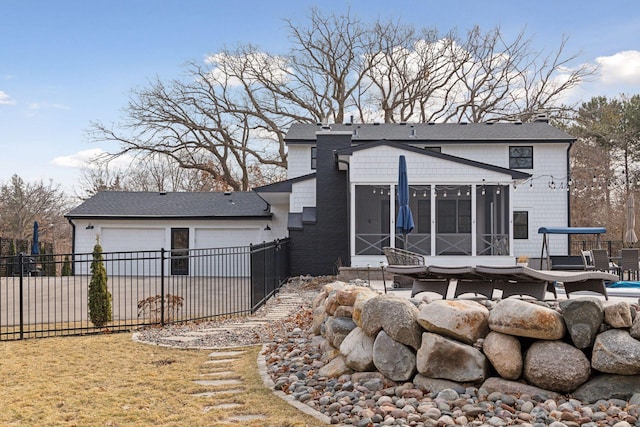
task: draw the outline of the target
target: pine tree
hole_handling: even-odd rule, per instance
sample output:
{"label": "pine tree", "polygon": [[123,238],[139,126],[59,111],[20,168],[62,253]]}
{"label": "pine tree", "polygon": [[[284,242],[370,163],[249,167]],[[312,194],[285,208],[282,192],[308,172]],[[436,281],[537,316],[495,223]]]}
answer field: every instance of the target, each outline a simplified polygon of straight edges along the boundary
{"label": "pine tree", "polygon": [[112,320],[112,310],[111,303],[112,297],[107,287],[107,276],[102,253],[102,249],[98,240],[93,250],[93,260],[91,264],[91,280],[89,286],[89,318],[96,327],[101,327]]}
{"label": "pine tree", "polygon": [[72,274],[71,264],[70,262],[69,255],[65,255],[61,273],[61,276],[71,276]]}

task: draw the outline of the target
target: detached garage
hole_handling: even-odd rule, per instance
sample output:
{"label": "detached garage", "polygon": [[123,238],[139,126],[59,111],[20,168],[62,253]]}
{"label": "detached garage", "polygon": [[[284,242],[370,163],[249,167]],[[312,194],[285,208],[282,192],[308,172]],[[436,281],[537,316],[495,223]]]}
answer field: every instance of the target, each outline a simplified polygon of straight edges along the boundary
{"label": "detached garage", "polygon": [[[174,255],[180,250],[200,249],[244,246],[286,237],[286,214],[282,218],[271,211],[271,206],[255,192],[224,193],[204,192],[139,192],[101,191],[65,215],[72,226],[73,254],[91,253],[95,244],[99,240],[104,252],[149,251],[172,250]],[[170,274],[189,274],[187,267],[172,262]]]}

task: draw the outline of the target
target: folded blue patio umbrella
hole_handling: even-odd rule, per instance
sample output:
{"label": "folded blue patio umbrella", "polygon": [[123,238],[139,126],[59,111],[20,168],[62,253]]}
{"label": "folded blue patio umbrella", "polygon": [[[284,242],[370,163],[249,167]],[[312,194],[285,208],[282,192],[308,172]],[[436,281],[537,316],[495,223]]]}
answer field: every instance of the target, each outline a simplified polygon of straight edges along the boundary
{"label": "folded blue patio umbrella", "polygon": [[35,255],[39,254],[39,239],[38,232],[39,226],[37,221],[34,221],[33,230],[33,241],[31,251],[31,255]]}
{"label": "folded blue patio umbrella", "polygon": [[407,235],[413,230],[415,225],[409,203],[409,188],[408,181],[406,160],[404,155],[400,155],[399,160],[398,196],[398,202],[399,206],[398,215],[396,222],[396,232],[403,235],[404,249],[407,249]]}

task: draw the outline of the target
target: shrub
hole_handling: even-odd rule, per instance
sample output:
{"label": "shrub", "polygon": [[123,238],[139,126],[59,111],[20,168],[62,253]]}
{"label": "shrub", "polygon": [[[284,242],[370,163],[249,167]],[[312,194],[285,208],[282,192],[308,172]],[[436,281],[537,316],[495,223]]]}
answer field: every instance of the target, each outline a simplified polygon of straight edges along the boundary
{"label": "shrub", "polygon": [[161,321],[162,310],[162,306],[164,306],[164,322],[172,322],[178,318],[178,314],[183,305],[184,299],[183,297],[176,295],[166,294],[164,298],[164,303],[161,295],[152,296],[138,302],[138,317],[148,317],[152,323],[157,323]]}
{"label": "shrub", "polygon": [[61,276],[71,276],[72,274],[72,270],[69,255],[65,255],[61,273]]}
{"label": "shrub", "polygon": [[111,295],[107,287],[107,276],[102,253],[102,249],[98,241],[93,250],[93,259],[91,265],[91,278],[89,286],[89,318],[96,327],[101,327],[112,320]]}

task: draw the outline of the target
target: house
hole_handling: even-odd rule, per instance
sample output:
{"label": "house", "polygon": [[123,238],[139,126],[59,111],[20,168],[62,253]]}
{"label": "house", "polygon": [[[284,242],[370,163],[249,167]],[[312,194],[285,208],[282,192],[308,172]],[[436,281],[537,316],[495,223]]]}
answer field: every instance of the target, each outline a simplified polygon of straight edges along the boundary
{"label": "house", "polygon": [[[387,246],[403,248],[425,255],[427,263],[441,265],[513,265],[519,256],[539,257],[543,237],[536,231],[543,226],[570,226],[569,190],[571,183],[569,169],[569,153],[575,138],[549,124],[544,116],[533,122],[491,123],[293,124],[286,135],[288,150],[288,175],[286,180],[240,193],[190,193],[100,192],[66,215],[73,227],[74,253],[91,252],[98,235],[105,251],[176,249],[240,246],[287,237],[291,239],[291,274],[334,275],[341,266],[378,268],[385,259],[381,248]],[[410,191],[410,203],[416,228],[405,239],[395,229],[398,165],[401,154],[406,158]],[[555,254],[568,254],[568,239],[552,239],[550,250]]]}
{"label": "house", "polygon": [[[382,247],[404,247],[403,236],[395,232],[396,200],[399,156],[406,158],[410,188],[410,204],[416,228],[408,236],[406,249],[426,255],[427,263],[442,265],[513,265],[518,256],[539,257],[542,238],[537,232],[539,226],[569,226],[569,153],[575,138],[549,124],[545,117],[539,117],[537,121],[529,123],[477,123],[315,124],[293,124],[286,136],[289,160],[287,180],[255,189],[281,218],[286,211],[288,235],[291,239],[291,274],[334,274],[340,266],[368,266],[378,268],[384,260]],[[556,239],[551,250],[555,253],[568,253],[568,240]]]}
{"label": "house", "polygon": [[[104,252],[159,250],[163,248],[167,250],[194,249],[245,246],[254,243],[273,240],[275,236],[286,234],[286,223],[281,224],[278,231],[278,222],[273,220],[269,204],[254,192],[225,193],[199,192],[146,192],[100,191],[64,216],[72,226],[73,253],[91,253],[98,237]],[[189,274],[184,271],[178,272],[174,271],[170,274]]]}

